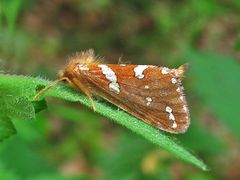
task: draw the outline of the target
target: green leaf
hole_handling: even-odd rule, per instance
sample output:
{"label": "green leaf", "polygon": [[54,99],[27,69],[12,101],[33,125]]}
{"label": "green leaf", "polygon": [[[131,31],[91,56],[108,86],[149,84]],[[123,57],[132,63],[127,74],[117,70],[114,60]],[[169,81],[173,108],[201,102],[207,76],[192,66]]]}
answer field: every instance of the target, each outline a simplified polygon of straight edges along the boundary
{"label": "green leaf", "polygon": [[239,34],[236,40],[235,47],[236,50],[240,50],[240,36]]}
{"label": "green leaf", "polygon": [[[193,115],[191,118],[192,121],[191,126],[188,131],[189,133],[190,134],[185,134],[179,138],[183,143],[188,145],[188,147],[202,154],[206,154],[214,156],[215,156],[219,155],[217,154],[223,151],[225,147],[224,145],[219,138],[217,138],[206,129],[199,124],[199,122],[202,120],[195,118]],[[208,145],[211,144],[211,146]]]}
{"label": "green leaf", "polygon": [[[33,104],[25,97],[19,97],[12,95],[7,95],[3,96],[0,96],[1,105],[0,106],[0,110],[2,113],[3,111],[5,115],[11,118],[13,118],[25,120],[30,120],[35,118],[35,112]],[[4,91],[0,91],[2,94],[3,92]]]}
{"label": "green leaf", "polygon": [[6,102],[9,117],[24,120],[31,120],[35,118],[35,112],[33,104],[31,102],[30,103],[26,97],[11,97],[13,98],[8,98],[7,104]]}
{"label": "green leaf", "polygon": [[7,138],[16,133],[16,129],[14,127],[11,120],[13,119],[30,120],[35,118],[35,112],[33,104],[26,98],[28,97],[23,97],[21,96],[19,97],[15,95],[17,91],[14,91],[14,89],[7,89],[7,85],[6,87],[1,84],[0,85],[0,115],[1,113],[0,120],[0,141],[2,141]]}
{"label": "green leaf", "polygon": [[0,162],[6,167],[10,170],[12,170],[23,179],[27,179],[28,177],[36,175],[36,174],[45,173],[55,172],[55,168],[52,164],[47,161],[43,154],[39,153],[38,150],[41,150],[35,145],[36,146],[31,146],[23,139],[16,135],[1,145],[0,158]]}
{"label": "green leaf", "polygon": [[20,0],[4,0],[2,3],[2,9],[3,13],[5,16],[7,20],[8,27],[10,32],[13,32],[15,28],[16,21],[20,8],[22,1]]}
{"label": "green leaf", "polygon": [[[147,155],[148,154],[157,149],[150,143],[149,143],[142,138],[132,133],[133,132],[124,131],[119,137],[115,139],[115,151],[108,150],[104,151],[101,155],[100,161],[100,165],[102,169],[105,174],[105,179],[113,179],[117,180],[126,179],[155,179],[152,175],[158,176],[158,175],[154,173],[149,177],[142,173],[143,172],[142,165],[143,159],[145,159]],[[155,173],[159,173],[158,169]],[[165,177],[164,179],[169,179]],[[161,168],[162,170],[165,168]],[[168,173],[168,171],[164,172]],[[160,151],[162,150],[157,150]],[[128,168],[131,167],[133,168]],[[155,178],[158,179],[160,178]]]}
{"label": "green leaf", "polygon": [[32,102],[33,106],[35,110],[35,113],[37,113],[47,108],[47,104],[45,100],[44,99],[40,101],[36,101]]}
{"label": "green leaf", "polygon": [[[149,141],[170,152],[179,158],[195,165],[204,170],[208,170],[205,164],[191,153],[184,148],[180,145],[172,138],[161,131],[143,122],[123,111],[108,103],[104,102],[95,101],[96,112],[103,115],[124,126],[147,139]],[[52,82],[41,79],[28,77],[18,76],[4,75],[0,75],[0,86],[12,88],[11,85],[14,86],[14,90],[20,92],[20,96],[24,95],[24,96],[29,98],[33,97],[36,93],[36,87],[40,85],[47,85]],[[63,99],[74,102],[78,102],[87,106],[87,107],[91,107],[91,106],[87,97],[80,93],[67,86],[59,84],[46,91],[41,97],[43,98],[49,96],[57,97]],[[22,93],[21,89],[25,89]]]}
{"label": "green leaf", "polygon": [[0,141],[2,141],[7,138],[15,134],[16,134],[16,130],[14,126],[9,118],[5,116],[4,118],[4,116],[0,116]]}
{"label": "green leaf", "polygon": [[59,175],[62,173],[49,173],[45,174],[41,174],[36,176],[32,176],[26,180],[86,180],[91,179],[86,175],[81,175],[77,177],[75,176],[69,176]]}
{"label": "green leaf", "polygon": [[20,180],[20,179],[16,173],[12,171],[12,168],[11,170],[7,168],[4,168],[0,163],[0,179],[7,180]]}
{"label": "green leaf", "polygon": [[239,111],[240,93],[239,76],[240,78],[240,66],[238,62],[232,58],[219,56],[215,54],[206,53],[202,53],[190,51],[187,56],[191,63],[190,73],[191,73],[194,80],[194,87],[200,98],[200,99],[205,106],[210,108],[217,117],[221,121],[237,135],[240,137],[240,132],[239,130],[240,124],[238,112]]}

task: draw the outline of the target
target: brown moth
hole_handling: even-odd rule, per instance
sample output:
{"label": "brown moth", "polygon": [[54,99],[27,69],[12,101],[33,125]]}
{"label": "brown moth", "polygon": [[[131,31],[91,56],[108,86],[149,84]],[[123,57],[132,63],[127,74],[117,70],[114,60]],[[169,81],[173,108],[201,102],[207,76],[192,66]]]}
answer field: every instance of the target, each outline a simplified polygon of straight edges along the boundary
{"label": "brown moth", "polygon": [[181,66],[177,69],[170,69],[166,67],[162,67],[150,65],[110,64],[101,64],[99,59],[94,54],[93,50],[87,50],[89,51],[77,53],[69,62],[60,74],[60,78],[39,92],[35,97],[35,98],[59,81],[66,80],[73,86],[87,95],[91,103],[94,110],[95,110],[94,103],[92,99],[92,95],[97,95],[114,104],[123,110],[145,122],[159,129],[172,133],[184,133],[189,126],[190,122],[188,106],[184,95],[181,80],[183,79],[186,65]]}

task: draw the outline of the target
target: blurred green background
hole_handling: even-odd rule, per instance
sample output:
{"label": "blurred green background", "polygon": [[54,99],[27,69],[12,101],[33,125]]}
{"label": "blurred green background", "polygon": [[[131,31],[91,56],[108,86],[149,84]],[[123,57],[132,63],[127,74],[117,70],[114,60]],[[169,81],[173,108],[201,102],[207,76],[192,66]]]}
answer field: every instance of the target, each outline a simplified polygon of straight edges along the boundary
{"label": "blurred green background", "polygon": [[18,134],[0,143],[0,179],[14,180],[25,179],[146,179],[240,179],[240,120],[239,116],[240,96],[240,0],[185,0],[181,1],[173,0],[152,1],[146,0],[124,0],[120,1],[100,0],[79,1],[75,0],[0,0],[0,72],[11,74],[38,76],[52,80],[56,79],[58,70],[62,68],[67,61],[67,56],[75,52],[92,48],[109,63],[118,63],[119,60],[136,64],[150,64],[176,67],[184,63],[191,63],[184,84],[190,108],[192,124],[186,134],[175,136],[184,146],[194,152],[208,164],[210,171],[204,172],[176,158],[170,154],[124,128],[94,113],[90,110],[78,104],[66,102],[52,98],[48,98],[48,109],[38,113],[35,121],[21,121],[17,119],[14,121]]}

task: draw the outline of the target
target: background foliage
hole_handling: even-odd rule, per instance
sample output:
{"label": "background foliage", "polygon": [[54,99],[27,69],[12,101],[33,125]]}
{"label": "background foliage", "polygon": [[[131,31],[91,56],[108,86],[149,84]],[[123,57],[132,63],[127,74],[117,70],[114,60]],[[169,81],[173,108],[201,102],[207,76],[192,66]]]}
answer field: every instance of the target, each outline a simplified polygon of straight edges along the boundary
{"label": "background foliage", "polygon": [[[238,0],[228,1],[201,0],[163,1],[130,0],[126,1],[94,0],[85,2],[74,0],[31,1],[27,0],[1,0],[0,5],[0,72],[7,74],[17,74],[36,76],[55,80],[57,72],[65,64],[67,55],[77,51],[93,48],[97,54],[105,57],[107,63],[116,63],[120,61],[141,64],[154,64],[175,67],[188,61],[191,65],[184,82],[188,101],[190,106],[192,123],[186,134],[174,136],[186,147],[192,150],[208,164],[211,172],[204,172],[175,158],[170,154],[124,128],[78,104],[63,101],[53,98],[48,98],[48,110],[39,111],[46,105],[46,101],[41,101],[41,106],[29,105],[28,99],[21,97],[15,98],[16,88],[10,89],[0,85],[0,138],[2,139],[17,131],[18,133],[4,141],[0,145],[0,179],[140,179],[239,179],[240,175],[239,169],[240,143],[238,107],[240,100],[240,87],[239,83],[240,73],[239,59],[240,55],[240,37],[239,26],[240,4]],[[16,114],[21,114],[22,119],[18,119]],[[6,94],[10,96],[6,102]],[[20,102],[26,106],[18,106]],[[35,110],[39,110],[35,117]]]}

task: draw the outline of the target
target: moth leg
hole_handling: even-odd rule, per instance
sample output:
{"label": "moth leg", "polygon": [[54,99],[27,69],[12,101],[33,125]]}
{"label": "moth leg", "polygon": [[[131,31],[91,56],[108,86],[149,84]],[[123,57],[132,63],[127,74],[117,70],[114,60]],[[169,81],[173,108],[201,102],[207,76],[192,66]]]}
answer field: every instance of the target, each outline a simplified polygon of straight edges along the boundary
{"label": "moth leg", "polygon": [[73,79],[72,81],[75,86],[76,87],[80,89],[85,95],[86,93],[86,95],[89,99],[94,112],[96,111],[96,110],[93,99],[92,98],[92,94],[90,92],[78,79],[74,78]]}
{"label": "moth leg", "polygon": [[59,82],[65,80],[67,80],[69,82],[70,81],[67,77],[63,77],[54,81],[48,85],[43,89],[38,92],[33,98],[33,100],[35,100],[42,94],[49,89],[54,86]]}

